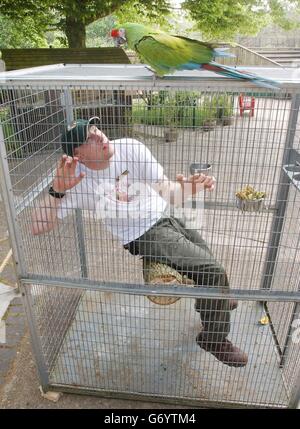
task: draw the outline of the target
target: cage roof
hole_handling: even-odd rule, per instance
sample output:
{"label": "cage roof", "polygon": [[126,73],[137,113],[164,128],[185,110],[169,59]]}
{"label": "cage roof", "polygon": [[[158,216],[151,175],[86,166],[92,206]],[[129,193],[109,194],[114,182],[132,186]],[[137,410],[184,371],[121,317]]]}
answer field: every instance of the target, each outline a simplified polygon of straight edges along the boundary
{"label": "cage roof", "polygon": [[[167,75],[162,78],[156,77],[154,73],[146,65],[120,64],[57,64],[55,65],[43,66],[0,73],[0,86],[6,86],[25,85],[34,86],[38,84],[49,87],[56,87],[60,85],[83,85],[117,83],[122,86],[130,86],[134,83],[140,83],[147,86],[204,86],[211,89],[215,87],[224,89],[224,81],[227,87],[259,88],[249,82],[230,78],[219,75],[215,73],[203,70],[185,71],[178,71],[171,75]],[[246,70],[257,75],[274,80],[280,83],[283,89],[290,88],[300,92],[300,69],[294,68],[272,67],[236,67],[237,70]]]}

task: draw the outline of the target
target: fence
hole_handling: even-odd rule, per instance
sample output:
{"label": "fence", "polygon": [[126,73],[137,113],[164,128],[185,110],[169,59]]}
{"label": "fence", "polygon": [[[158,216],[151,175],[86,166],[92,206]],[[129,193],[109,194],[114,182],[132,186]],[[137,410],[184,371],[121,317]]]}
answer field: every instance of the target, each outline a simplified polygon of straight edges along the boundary
{"label": "fence", "polygon": [[[296,407],[299,400],[299,315],[300,203],[299,168],[300,160],[299,83],[288,70],[258,68],[253,71],[281,82],[281,90],[274,92],[205,72],[183,73],[157,80],[147,68],[135,65],[119,66],[49,66],[0,76],[2,107],[8,115],[1,119],[1,180],[20,283],[28,316],[35,355],[43,388],[111,396],[212,406],[271,407]],[[61,142],[66,126],[82,116],[91,117],[95,113],[91,95],[100,109],[100,128],[106,129],[113,123],[121,140],[112,141],[115,152],[108,167],[103,170],[86,168],[88,181],[82,181],[73,194],[68,192],[66,207],[61,205],[60,220],[54,229],[41,235],[32,235],[33,221],[32,214],[37,212],[55,175],[57,162],[62,157]],[[218,184],[214,192],[200,191],[195,202],[191,197],[175,207],[164,202],[156,187],[159,169],[155,160],[162,166],[166,184],[175,179],[177,173],[189,174],[194,163],[209,164]],[[176,269],[178,274],[189,277],[196,287],[180,282],[147,284],[144,262],[153,261]],[[144,241],[145,249],[136,255],[122,247],[134,229],[149,231],[148,220],[163,220]],[[258,204],[241,206],[236,194],[248,185],[266,194]],[[120,200],[119,192],[110,198],[117,213],[102,210],[101,201],[105,201],[125,171],[125,200]],[[239,364],[220,352],[225,337],[248,356]],[[240,93],[255,97],[255,116],[239,116],[238,97]],[[35,121],[27,117],[22,129],[18,126],[22,109],[35,111],[37,97],[42,107]],[[133,194],[133,200],[129,199],[131,186],[138,181],[145,183],[144,194]],[[171,305],[157,305],[163,297],[175,297]],[[205,332],[210,334],[206,344],[198,340]],[[112,120],[109,100],[112,94],[114,107]],[[38,136],[38,144],[32,144],[31,134]],[[165,132],[171,129],[176,132],[168,139]],[[231,311],[233,300],[237,300],[238,307]],[[230,289],[226,288],[225,275],[229,278]]]}
{"label": "fence", "polygon": [[[232,45],[222,44],[217,44],[221,47],[227,47],[231,53],[236,56],[231,58],[226,58],[218,57],[217,60],[218,63],[234,66],[262,66],[277,67],[281,67],[281,65],[275,61],[255,51],[255,48],[249,48],[236,43]],[[141,62],[135,52],[127,52],[128,57],[132,64],[137,64]]]}
{"label": "fence", "polygon": [[257,36],[240,36],[237,41],[242,45],[252,48],[252,47],[265,48],[287,48],[294,49],[300,47],[300,33],[298,29],[287,31],[275,26],[273,28],[272,26],[266,28],[260,32]]}
{"label": "fence", "polygon": [[5,64],[7,71],[40,66],[56,64],[106,64],[113,63],[126,64],[129,62],[128,58],[123,50],[118,48],[53,48],[28,48],[26,49],[1,49],[1,57]]}

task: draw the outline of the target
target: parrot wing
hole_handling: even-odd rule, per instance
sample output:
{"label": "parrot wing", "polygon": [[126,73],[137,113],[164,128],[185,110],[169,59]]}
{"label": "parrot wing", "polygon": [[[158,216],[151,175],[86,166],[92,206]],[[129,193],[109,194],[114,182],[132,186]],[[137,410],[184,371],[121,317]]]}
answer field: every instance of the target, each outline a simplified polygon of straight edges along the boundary
{"label": "parrot wing", "polygon": [[159,75],[163,75],[176,70],[187,69],[194,69],[199,67],[203,63],[207,63],[211,61],[213,57],[213,49],[209,45],[195,40],[182,37],[173,36],[162,33],[158,33],[145,36],[138,41],[135,45],[135,48],[138,54],[151,66],[152,66]]}
{"label": "parrot wing", "polygon": [[194,39],[189,38],[184,36],[174,35],[171,36],[176,38],[184,40],[188,42],[194,43],[199,45],[207,47],[207,48],[212,50],[218,47],[220,45],[211,43],[201,41]]}
{"label": "parrot wing", "polygon": [[176,35],[175,37],[180,38],[184,40],[186,40],[190,42],[194,42],[199,44],[208,48],[213,52],[213,56],[227,57],[231,57],[232,58],[236,57],[235,55],[226,51],[229,51],[230,47],[220,47],[220,45],[218,44],[209,43],[200,41],[193,39],[188,38],[184,36],[180,36]]}

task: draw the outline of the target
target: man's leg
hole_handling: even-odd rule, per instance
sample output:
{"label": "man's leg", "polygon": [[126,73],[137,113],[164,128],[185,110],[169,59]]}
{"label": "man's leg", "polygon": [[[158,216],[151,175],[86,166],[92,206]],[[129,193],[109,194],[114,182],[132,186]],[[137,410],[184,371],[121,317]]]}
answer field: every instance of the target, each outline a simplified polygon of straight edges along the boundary
{"label": "man's leg", "polygon": [[[193,279],[195,283],[195,287],[220,287],[229,289],[229,284],[226,272],[222,266],[215,260],[214,256],[208,247],[205,241],[201,236],[198,231],[194,230],[186,229],[184,221],[177,218],[173,220],[178,223],[180,232],[187,238],[187,246],[191,247],[191,243],[199,247],[200,251],[196,264],[192,264],[195,256],[199,254],[196,249],[192,247],[193,256],[189,259],[189,263],[185,274]],[[196,299],[195,309],[200,313],[203,326],[203,330],[202,334],[204,339],[211,342],[221,342],[226,338],[230,331],[230,304],[229,300]],[[186,253],[183,248],[183,253]]]}
{"label": "man's leg", "polygon": [[[213,259],[214,258],[205,241],[200,234],[197,229],[187,229],[184,219],[174,219],[178,222],[182,230],[182,233],[193,243],[203,248],[206,248],[206,251],[210,253]],[[208,305],[207,300],[196,299],[195,306],[195,311],[200,312],[202,308],[209,308]],[[231,311],[238,307],[238,300],[228,300],[228,309]],[[224,279],[224,286],[229,288],[229,284],[228,280],[227,275],[223,269],[225,278]]]}
{"label": "man's leg", "polygon": [[[238,302],[234,300],[220,300],[196,299],[195,308],[200,314],[203,326],[203,331],[198,334],[196,340],[199,346],[212,354],[219,360],[228,365],[236,367],[241,367],[246,365],[248,361],[247,355],[231,343],[227,338],[230,331],[230,311],[238,307]],[[224,269],[215,259],[212,253],[209,249],[206,243],[197,230],[191,229],[186,229],[185,222],[181,219],[175,219],[179,224],[180,229],[187,239],[204,250],[206,254],[211,256],[211,264],[207,267],[202,267],[198,270],[200,281],[197,280],[197,274],[194,278],[196,285],[229,288],[229,284],[227,275]]]}
{"label": "man's leg", "polygon": [[[129,250],[134,254],[138,254],[151,260],[167,264],[194,280],[196,286],[225,287],[229,287],[228,279],[224,270],[215,260],[215,259],[202,238],[200,244],[196,244],[189,240],[183,230],[183,226],[178,223],[175,218],[167,218],[162,220],[160,224],[150,229],[143,236],[131,243]],[[198,344],[206,350],[211,352],[220,360],[228,365],[237,366],[243,366],[247,363],[247,359],[246,355],[232,345],[226,338],[230,330],[230,312],[228,300],[199,300],[199,303],[203,331],[198,335],[197,340]]]}

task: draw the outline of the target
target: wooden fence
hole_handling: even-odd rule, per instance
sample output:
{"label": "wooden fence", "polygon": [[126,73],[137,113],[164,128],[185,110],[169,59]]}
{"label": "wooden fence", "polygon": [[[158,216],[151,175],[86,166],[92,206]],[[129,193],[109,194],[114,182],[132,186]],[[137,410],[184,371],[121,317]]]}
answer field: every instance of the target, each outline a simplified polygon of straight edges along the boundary
{"label": "wooden fence", "polygon": [[71,48],[49,48],[27,49],[1,49],[1,58],[5,63],[6,71],[39,66],[63,63],[67,64],[127,64],[131,62],[123,49],[117,48],[83,48],[79,49]]}

